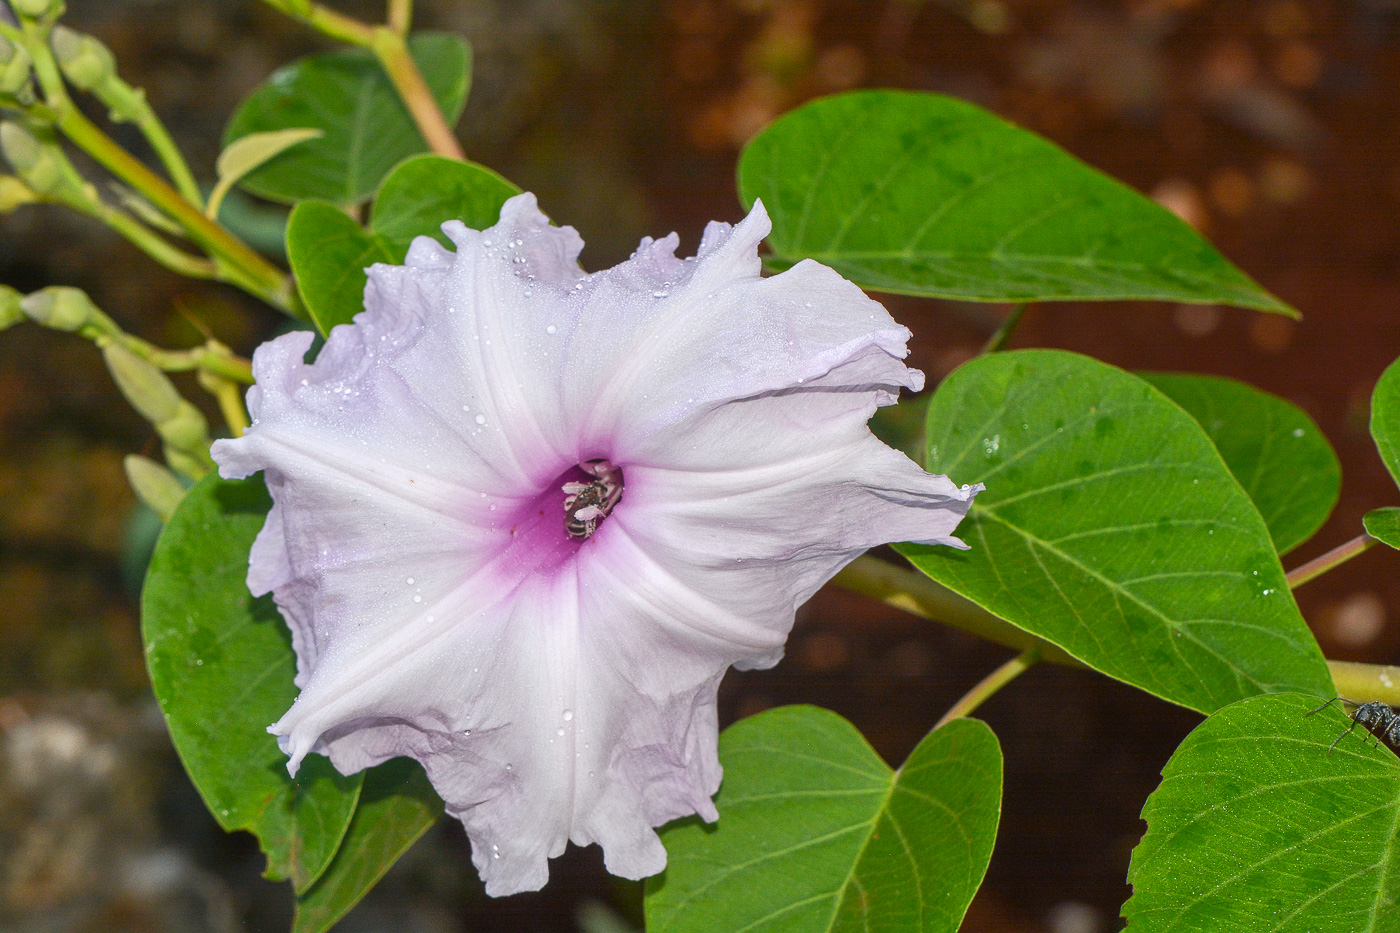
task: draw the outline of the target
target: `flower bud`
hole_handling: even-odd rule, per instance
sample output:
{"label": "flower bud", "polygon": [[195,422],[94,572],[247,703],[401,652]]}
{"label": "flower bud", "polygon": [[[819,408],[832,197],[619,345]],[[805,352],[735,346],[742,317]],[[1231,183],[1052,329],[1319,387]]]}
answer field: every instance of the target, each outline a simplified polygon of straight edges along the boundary
{"label": "flower bud", "polygon": [[104,358],[120,391],[142,416],[157,426],[175,417],[183,400],[169,378],[158,367],[117,343],[109,343],[103,349]]}
{"label": "flower bud", "polygon": [[101,42],[93,36],[82,34],[61,25],[52,30],[52,48],[56,59],[65,77],[76,87],[89,92],[116,75],[116,62],[113,53]]}
{"label": "flower bud", "polygon": [[0,332],[24,320],[26,316],[21,307],[21,294],[10,286],[0,285]]}
{"label": "flower bud", "polygon": [[13,176],[0,176],[0,215],[6,214],[26,204],[36,202],[38,198],[30,188],[17,178]]}
{"label": "flower bud", "polygon": [[63,158],[56,145],[43,143],[28,129],[16,122],[0,122],[0,150],[15,171],[32,190],[40,195],[54,193],[63,188],[68,180]]}
{"label": "flower bud", "polygon": [[62,8],[62,0],[10,0],[10,4],[18,15],[36,19],[61,12]]}
{"label": "flower bud", "polygon": [[49,328],[71,332],[76,331],[93,321],[98,312],[88,296],[80,289],[62,286],[51,286],[30,294],[21,301],[21,310],[34,322]]}
{"label": "flower bud", "polygon": [[175,412],[167,419],[160,421],[152,420],[157,431],[168,446],[187,452],[207,451],[210,443],[207,420],[197,408],[181,398]]}
{"label": "flower bud", "polygon": [[168,521],[185,494],[185,488],[170,470],[150,459],[135,455],[127,455],[123,463],[128,480],[139,499],[150,508],[164,521]]}
{"label": "flower bud", "polygon": [[26,50],[14,45],[0,36],[0,95],[16,95],[29,84],[30,78],[31,58]]}
{"label": "flower bud", "polygon": [[209,473],[211,466],[207,451],[200,457],[167,445],[164,450],[164,455],[167,462],[175,472],[196,482]]}

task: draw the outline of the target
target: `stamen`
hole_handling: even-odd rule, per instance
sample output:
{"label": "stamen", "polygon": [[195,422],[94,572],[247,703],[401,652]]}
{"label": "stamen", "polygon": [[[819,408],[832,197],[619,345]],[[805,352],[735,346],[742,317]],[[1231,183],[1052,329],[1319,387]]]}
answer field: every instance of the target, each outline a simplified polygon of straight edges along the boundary
{"label": "stamen", "polygon": [[565,483],[561,489],[567,494],[564,503],[565,517],[564,526],[569,537],[586,540],[594,533],[598,525],[612,510],[620,500],[623,490],[622,471],[603,458],[580,463],[580,469],[596,478],[586,483],[574,481]]}

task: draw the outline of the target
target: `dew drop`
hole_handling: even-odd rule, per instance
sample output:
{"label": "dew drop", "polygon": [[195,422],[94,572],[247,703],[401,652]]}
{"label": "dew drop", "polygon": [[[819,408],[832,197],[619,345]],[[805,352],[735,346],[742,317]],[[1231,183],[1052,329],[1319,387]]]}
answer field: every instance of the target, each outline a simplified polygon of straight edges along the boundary
{"label": "dew drop", "polygon": [[565,735],[565,730],[562,726],[556,730],[556,735],[561,736],[561,737]]}
{"label": "dew drop", "polygon": [[463,736],[469,736],[473,733],[471,729],[465,729],[461,731]]}
{"label": "dew drop", "polygon": [[413,597],[413,603],[422,603],[422,596],[415,594]]}
{"label": "dew drop", "polygon": [[523,298],[532,298],[532,290],[526,289],[523,293]]}
{"label": "dew drop", "polygon": [[513,770],[513,766],[507,763],[505,767],[507,771],[511,771]]}
{"label": "dew drop", "polygon": [[595,776],[595,772],[591,770],[588,772],[588,776],[591,778]]}
{"label": "dew drop", "polygon": [[657,299],[661,299],[665,298],[669,296],[669,291],[659,290],[653,293],[653,298]]}
{"label": "dew drop", "polygon": [[1305,434],[1305,430],[1302,428],[1295,428],[1292,433],[1293,437],[1298,438],[1302,438]]}
{"label": "dew drop", "polygon": [[494,503],[489,505],[489,510],[492,511],[496,511],[497,507]]}
{"label": "dew drop", "polygon": [[552,335],[557,334],[557,326],[550,324],[546,329],[547,334]]}
{"label": "dew drop", "polygon": [[407,585],[414,585],[416,581],[414,577],[410,576],[406,580]]}
{"label": "dew drop", "polygon": [[572,721],[574,715],[572,710],[567,709],[563,711],[563,717],[564,721]]}
{"label": "dew drop", "polygon": [[493,246],[493,241],[490,239],[483,239],[482,243],[484,247],[489,247]]}
{"label": "dew drop", "polygon": [[471,410],[469,405],[464,405],[463,404],[462,409],[464,412],[468,412]]}
{"label": "dew drop", "polygon": [[475,420],[478,425],[485,425],[487,420],[485,415],[479,413],[475,416]]}

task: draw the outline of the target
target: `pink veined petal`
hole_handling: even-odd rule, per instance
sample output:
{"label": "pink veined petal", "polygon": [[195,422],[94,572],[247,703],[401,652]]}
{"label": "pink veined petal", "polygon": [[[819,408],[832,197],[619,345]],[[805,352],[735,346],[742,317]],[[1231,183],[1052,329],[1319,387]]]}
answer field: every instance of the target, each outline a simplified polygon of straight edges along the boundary
{"label": "pink veined petal", "polygon": [[[761,204],[739,225],[710,224],[696,259],[675,258],[676,237],[643,241],[631,261],[589,276],[576,263],[583,242],[570,228],[554,228],[524,194],[506,203],[499,224],[483,232],[445,223],[456,252],[422,237],[402,267],[372,267],[363,315],[334,331],[314,364],[304,363],[310,335],[278,337],[255,353],[254,426],[242,439],[216,442],[214,453],[225,477],[264,471],[275,505],[250,557],[249,587],[273,594],[293,630],[301,696],[272,730],[296,767],[306,754],[324,753],[346,774],[403,754],[416,758],[472,840],[473,860],[493,895],[538,888],[567,842],[602,845],[609,870],[635,879],[660,871],[666,856],[652,827],[690,813],[716,818],[710,798],[720,783],[714,694],[725,669],[776,664],[798,606],[850,559],[877,543],[913,540],[962,546],[951,534],[977,491],[925,473],[868,433],[869,415],[923,378],[902,364],[908,332],[856,287],[811,261],[765,280],[756,252],[769,224]],[[565,484],[576,494],[600,474],[580,468],[600,458],[621,472],[623,491],[614,508],[576,505],[577,518],[595,524],[586,540],[565,531]]]}

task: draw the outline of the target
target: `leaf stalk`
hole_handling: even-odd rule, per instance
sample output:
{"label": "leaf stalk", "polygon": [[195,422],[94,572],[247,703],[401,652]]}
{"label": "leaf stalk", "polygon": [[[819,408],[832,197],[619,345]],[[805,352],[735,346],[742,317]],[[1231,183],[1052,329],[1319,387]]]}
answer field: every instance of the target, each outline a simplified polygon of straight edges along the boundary
{"label": "leaf stalk", "polygon": [[1290,588],[1294,589],[1331,570],[1350,559],[1364,552],[1377,543],[1378,539],[1365,533],[1293,569],[1285,575]]}

